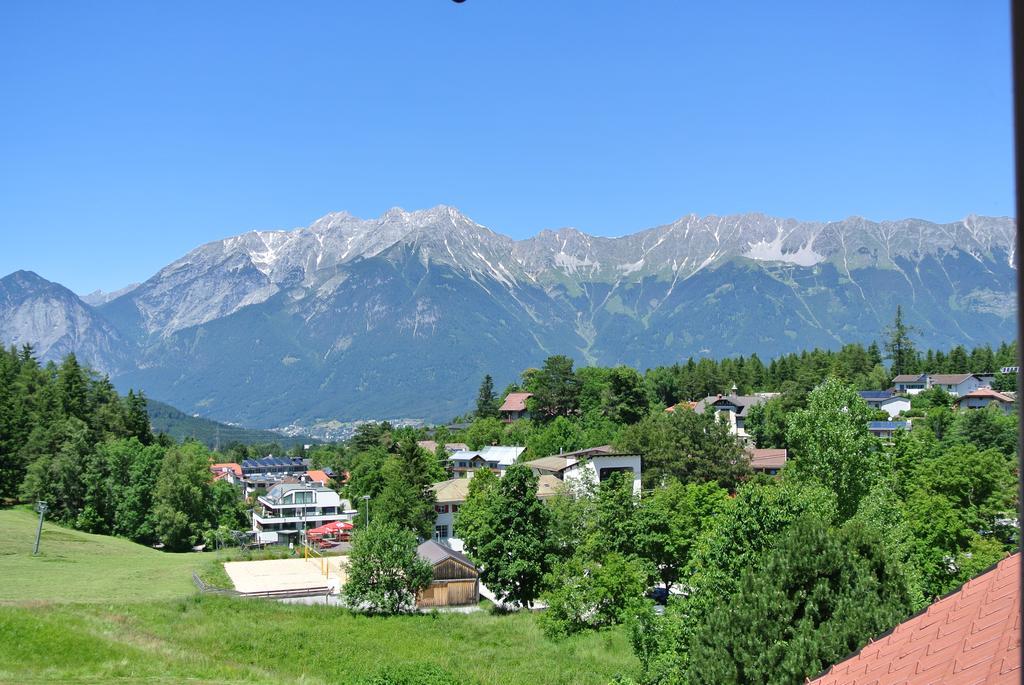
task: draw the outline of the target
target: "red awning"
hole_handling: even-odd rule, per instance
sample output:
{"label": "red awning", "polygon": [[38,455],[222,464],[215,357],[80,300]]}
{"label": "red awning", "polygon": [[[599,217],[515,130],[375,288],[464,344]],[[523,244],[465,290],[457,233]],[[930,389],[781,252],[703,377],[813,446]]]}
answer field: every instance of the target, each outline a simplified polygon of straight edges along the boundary
{"label": "red awning", "polygon": [[307,531],[307,536],[314,537],[339,533],[345,531],[350,531],[354,528],[352,523],[340,521],[335,521],[316,528],[311,529]]}

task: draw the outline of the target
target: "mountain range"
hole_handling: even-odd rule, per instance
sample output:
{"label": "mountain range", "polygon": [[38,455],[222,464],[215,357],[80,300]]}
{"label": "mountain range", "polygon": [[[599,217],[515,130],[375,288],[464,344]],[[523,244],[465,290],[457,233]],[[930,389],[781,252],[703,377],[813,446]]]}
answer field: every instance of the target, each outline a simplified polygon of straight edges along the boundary
{"label": "mountain range", "polygon": [[395,208],[369,221],[337,212],[293,231],[255,231],[201,245],[139,284],[112,293],[94,292],[84,298],[31,272],[19,271],[0,279],[0,340],[7,344],[32,343],[41,359],[57,359],[71,351],[123,388],[134,387],[185,412],[262,428],[398,416],[442,421],[469,408],[482,375],[490,372],[500,387],[551,354],[568,354],[582,363],[645,367],[682,361],[692,355],[722,356],[757,353],[763,360],[790,351],[877,340],[901,303],[921,345],[940,347],[1008,341],[1016,335],[1016,248],[1014,219],[971,216],[957,223],[937,224],[922,220],[805,222],[762,215],[686,216],[672,223],[617,238],[595,237],[568,227],[517,241],[484,227],[449,206],[410,212]]}

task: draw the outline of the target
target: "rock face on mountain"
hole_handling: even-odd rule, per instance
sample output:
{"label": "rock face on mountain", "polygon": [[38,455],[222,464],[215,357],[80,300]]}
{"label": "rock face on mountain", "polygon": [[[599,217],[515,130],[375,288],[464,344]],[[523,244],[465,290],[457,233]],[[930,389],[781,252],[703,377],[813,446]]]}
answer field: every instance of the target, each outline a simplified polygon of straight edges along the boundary
{"label": "rock face on mountain", "polygon": [[[38,278],[35,289],[14,286],[28,277],[22,271],[0,281],[0,338],[10,342],[32,341],[50,358],[73,349],[94,366],[111,372],[117,385],[138,387],[189,412],[261,426],[334,418],[417,417],[440,420],[466,409],[484,372],[504,383],[551,353],[573,354],[581,363],[630,364],[642,368],[701,355],[759,354],[763,359],[788,351],[876,340],[900,303],[926,346],[997,342],[1015,336],[1015,225],[1012,219],[976,217],[945,226],[915,219],[877,223],[857,218],[831,223],[799,222],[754,214],[728,217],[685,217],[673,223],[619,238],[594,237],[568,228],[515,242],[444,206],[410,213],[396,208],[371,221],[338,212],[293,231],[256,231],[201,246],[122,295],[90,307],[65,289]],[[63,299],[29,294],[61,291]]]}
{"label": "rock face on mountain", "polygon": [[0,340],[6,345],[32,345],[37,356],[44,360],[58,360],[72,351],[79,355],[99,372],[114,375],[131,367],[126,341],[111,324],[70,290],[27,271],[18,271],[0,279]]}

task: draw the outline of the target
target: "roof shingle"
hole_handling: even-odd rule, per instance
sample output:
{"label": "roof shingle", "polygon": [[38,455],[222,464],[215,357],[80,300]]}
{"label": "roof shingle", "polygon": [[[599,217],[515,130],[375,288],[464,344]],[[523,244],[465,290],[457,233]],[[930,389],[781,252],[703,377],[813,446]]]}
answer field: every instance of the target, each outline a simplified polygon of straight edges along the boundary
{"label": "roof shingle", "polygon": [[934,603],[923,612],[905,622],[814,680],[809,685],[930,685],[940,683],[947,685],[989,684],[1006,685],[1019,682],[1021,674],[1020,644],[1021,639],[1019,587],[1020,583],[1020,553],[1003,560],[992,570],[968,582],[958,591]]}

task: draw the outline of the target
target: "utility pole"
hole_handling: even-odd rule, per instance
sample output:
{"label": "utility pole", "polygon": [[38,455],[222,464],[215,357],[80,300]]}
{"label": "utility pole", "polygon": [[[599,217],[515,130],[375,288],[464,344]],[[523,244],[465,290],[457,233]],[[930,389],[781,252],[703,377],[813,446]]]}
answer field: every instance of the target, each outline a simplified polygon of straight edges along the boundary
{"label": "utility pole", "polygon": [[367,529],[369,525],[369,505],[370,495],[363,495],[362,498],[364,501],[364,507],[366,527]]}
{"label": "utility pole", "polygon": [[38,556],[39,552],[43,522],[45,513],[48,511],[48,504],[44,501],[37,501],[36,508],[39,513],[39,519],[33,554],[33,556]]}

